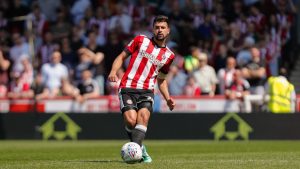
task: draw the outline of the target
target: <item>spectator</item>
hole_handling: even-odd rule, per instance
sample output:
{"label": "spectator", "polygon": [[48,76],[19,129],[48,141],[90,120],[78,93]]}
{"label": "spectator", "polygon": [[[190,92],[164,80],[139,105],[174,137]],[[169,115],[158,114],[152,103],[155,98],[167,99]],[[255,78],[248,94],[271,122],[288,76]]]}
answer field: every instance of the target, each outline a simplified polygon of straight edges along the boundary
{"label": "spectator", "polygon": [[[169,41],[167,45],[173,52],[174,53],[176,57],[174,59],[173,63],[171,64],[176,65],[177,65],[180,70],[184,70],[184,66],[185,60],[183,56],[179,53],[178,52],[178,47],[177,43],[173,42],[175,43],[173,43]],[[196,60],[198,61],[197,58]]]}
{"label": "spectator", "polygon": [[9,91],[7,95],[9,97],[7,98],[14,99],[25,98],[29,98],[30,94],[30,84],[22,79],[21,74],[18,72],[13,72],[11,76],[12,80],[9,87]]}
{"label": "spectator", "polygon": [[216,89],[216,85],[218,82],[218,80],[214,68],[208,65],[207,66],[208,59],[206,53],[201,53],[198,55],[199,63],[199,69],[192,73],[194,77],[198,86],[200,87],[201,91],[201,95],[205,95],[214,96],[215,94]]}
{"label": "spectator", "polygon": [[80,94],[76,96],[76,100],[80,103],[82,103],[88,99],[97,97],[98,95],[99,97],[99,88],[97,82],[93,79],[92,78],[92,73],[89,69],[83,71],[81,76],[81,80],[78,86],[77,86],[80,92]]}
{"label": "spectator", "polygon": [[241,30],[235,25],[237,24],[232,23],[230,26],[230,37],[228,41],[227,40],[227,45],[229,50],[231,54],[235,56],[239,51],[243,49],[244,45],[244,39],[241,33]]}
{"label": "spectator", "polygon": [[37,73],[35,76],[34,80],[31,86],[31,93],[32,91],[31,98],[34,98],[32,97],[37,96],[41,94],[41,92],[42,94],[45,88],[46,88],[44,83],[43,82],[43,78],[41,73]]}
{"label": "spectator", "polygon": [[94,52],[98,52],[98,51],[102,50],[100,43],[97,38],[98,38],[97,34],[98,33],[94,31],[90,31],[88,34],[88,36],[85,40],[85,43],[84,43],[86,47]]}
{"label": "spectator", "polygon": [[146,37],[151,37],[152,35],[151,31],[149,31],[148,27],[147,22],[143,22],[134,20],[133,23],[132,29],[134,37],[135,36],[137,36],[142,34],[143,35],[148,36]]}
{"label": "spectator", "polygon": [[249,82],[242,77],[241,72],[240,70],[235,70],[235,72],[233,74],[233,78],[230,84],[231,85],[226,86],[225,93],[226,98],[231,99],[243,99],[244,97],[245,96],[250,94],[249,87],[250,89],[250,85]]}
{"label": "spectator", "polygon": [[263,33],[264,29],[266,25],[266,21],[267,21],[265,16],[261,11],[259,8],[260,7],[256,4],[251,6],[250,7],[250,16],[248,18],[248,22],[250,23],[254,23],[255,27],[255,32],[258,32],[259,34]]}
{"label": "spectator", "polygon": [[279,72],[279,76],[273,76],[269,78],[268,77],[268,81],[265,85],[266,90],[266,94],[270,97],[267,99],[268,103],[268,111],[274,113],[291,113],[295,112],[295,107],[296,95],[295,90],[293,84],[290,83],[287,78],[287,71],[285,68],[281,68]]}
{"label": "spectator", "polygon": [[[78,83],[81,79],[81,75],[84,70],[89,69],[92,73],[93,75],[96,74],[96,69],[98,64],[103,61],[104,57],[104,54],[100,52],[95,53],[92,51],[86,48],[82,48],[78,50],[79,54],[79,64],[76,66],[74,75],[75,83],[79,84]],[[103,84],[102,87],[104,87]],[[104,85],[104,82],[103,83]]]}
{"label": "spectator", "polygon": [[61,82],[62,78],[64,78],[68,77],[68,71],[66,66],[61,63],[61,53],[57,51],[56,51],[52,53],[51,59],[51,63],[47,63],[43,65],[41,71],[43,79],[43,83],[45,84],[45,88],[42,93],[36,96],[36,99],[52,98],[57,96],[59,94],[59,90],[61,86]]}
{"label": "spectator", "polygon": [[238,67],[240,68],[245,66],[247,63],[251,61],[251,49],[254,45],[255,44],[255,40],[252,37],[248,36],[250,37],[246,37],[244,40],[242,50],[241,48],[237,54],[237,59],[236,57]]}
{"label": "spectator", "polygon": [[[149,2],[145,0],[138,0],[134,7],[132,8],[134,8],[131,13],[130,9],[130,5],[127,9],[126,12],[127,13],[135,20],[141,22],[147,18],[147,14],[149,11],[151,7],[149,4]],[[124,3],[123,5],[124,7],[122,8],[124,8],[126,4],[127,6],[129,5]]]}
{"label": "spectator", "polygon": [[88,37],[86,38],[85,39],[85,44],[84,42],[85,46],[86,46],[93,51],[95,50],[99,50],[100,47],[104,45],[103,41],[102,43],[102,38],[104,37],[99,36],[98,29],[98,25],[93,25],[93,26],[92,30],[88,33]]}
{"label": "spectator", "polygon": [[8,70],[11,64],[9,60],[5,57],[2,51],[0,49],[0,84],[5,85],[7,85],[9,80],[9,74]]}
{"label": "spectator", "polygon": [[15,79],[15,80],[11,85],[11,92],[8,93],[8,97],[11,98],[31,98],[33,97],[33,93],[30,87],[32,87],[31,86],[33,82],[33,68],[31,64],[28,59],[29,58],[25,58],[22,60],[22,64],[24,69],[21,73],[17,72],[13,72],[13,79]]}
{"label": "spectator", "polygon": [[171,33],[171,37],[175,39],[179,38],[182,40],[178,40],[177,43],[178,43],[180,47],[179,49],[182,54],[185,55],[190,52],[189,50],[190,46],[196,45],[195,42],[197,38],[200,38],[198,36],[194,36],[200,34],[198,30],[193,27],[193,20],[188,14],[181,10],[181,5],[180,7],[179,1],[171,1],[172,4],[170,9],[171,9],[171,13],[169,14],[168,14],[170,21],[170,26],[172,30]]}
{"label": "spectator", "polygon": [[83,39],[85,32],[81,30],[80,26],[75,26],[72,28],[72,32],[70,40],[70,44],[73,51],[78,51],[83,45]]}
{"label": "spectator", "polygon": [[256,94],[263,95],[264,93],[264,84],[266,76],[266,72],[263,60],[261,58],[260,52],[258,48],[251,48],[251,54],[252,60],[246,64],[244,68],[242,68],[242,75],[250,84],[250,93],[252,94]]}
{"label": "spectator", "polygon": [[211,21],[212,20],[211,16],[212,17],[211,13],[207,13],[205,16],[204,21],[198,28],[197,33],[199,34],[199,38],[202,39],[207,40],[211,40],[213,35],[213,25]]}
{"label": "spectator", "polygon": [[28,83],[31,87],[31,85],[33,81],[33,67],[31,63],[28,59],[29,58],[25,58],[21,61],[24,69],[23,70],[21,73],[21,80],[25,82],[26,83]]}
{"label": "spectator", "polygon": [[[264,42],[262,52],[261,52],[265,59],[266,67],[266,73],[267,77],[272,76],[278,76],[278,70],[279,70],[278,66],[278,62],[280,57],[281,51],[280,44],[278,40],[279,39],[271,39],[271,35],[269,33],[265,33]],[[277,36],[273,37],[276,38],[276,37]]]}
{"label": "spectator", "polygon": [[292,38],[291,33],[292,23],[298,23],[294,21],[295,19],[295,15],[297,11],[297,9],[292,0],[278,0],[276,5],[277,9],[276,18],[279,25],[280,36],[281,48],[282,48],[281,53],[280,67],[287,67],[287,65],[292,66],[294,66],[294,60],[295,60],[292,56],[291,51],[294,49],[291,49],[291,40]]}
{"label": "spectator", "polygon": [[254,33],[255,29],[254,30],[253,28],[253,32],[251,27],[249,30],[249,26],[251,26],[255,24],[251,24],[246,20],[248,19],[245,13],[240,13],[238,18],[236,19],[234,23],[238,28],[241,32],[243,34],[247,34],[245,33],[249,34],[249,32],[252,33]]}
{"label": "spectator", "polygon": [[198,69],[199,65],[199,61],[198,56],[200,53],[200,49],[196,47],[191,47],[191,55],[188,55],[184,57],[184,68],[188,74],[192,73],[193,72],[197,69]]}
{"label": "spectator", "polygon": [[122,10],[123,8],[121,7],[123,7],[121,3],[118,3],[116,7],[116,14],[110,17],[108,29],[112,31],[116,31],[126,35],[128,35],[130,32],[132,24],[132,19],[126,12]]}
{"label": "spectator", "polygon": [[121,53],[124,48],[124,45],[122,41],[118,38],[118,34],[114,32],[110,32],[108,36],[108,41],[104,47],[104,53],[105,57],[104,61],[105,67],[105,76],[108,76],[110,69],[114,60],[119,53]]}
{"label": "spectator", "polygon": [[274,76],[277,76],[278,74],[279,66],[279,58],[281,57],[281,53],[282,49],[281,47],[282,43],[280,37],[281,32],[280,28],[279,23],[276,17],[276,14],[273,14],[269,16],[269,22],[267,30],[265,34],[266,48],[266,59],[269,65],[270,69],[270,74]]}
{"label": "spectator", "polygon": [[53,38],[53,34],[50,32],[46,32],[44,38],[44,42],[39,51],[40,63],[41,65],[47,63],[49,63],[51,59],[52,56],[51,56],[54,51],[58,50],[59,47],[58,44],[54,43]]}
{"label": "spectator", "polygon": [[84,14],[87,8],[90,7],[91,3],[90,0],[75,0],[75,2],[74,2],[72,7],[71,8],[70,13],[71,13],[73,17],[73,21],[75,24],[79,23],[79,22],[84,16]]}
{"label": "spectator", "polygon": [[66,15],[67,15],[65,11],[67,10],[63,7],[62,7],[58,9],[57,10],[57,19],[55,23],[52,27],[51,25],[50,31],[52,32],[54,41],[59,41],[63,38],[69,37],[70,33],[71,26],[69,22],[67,20]]}
{"label": "spectator", "polygon": [[78,58],[76,52],[72,50],[70,42],[71,41],[67,38],[63,38],[61,41],[61,50],[62,60],[62,64],[66,65],[69,70],[71,75],[75,74],[74,73],[75,66],[78,64]]}
{"label": "spectator", "polygon": [[0,10],[0,29],[2,29],[6,30],[8,25],[8,21],[6,17],[5,19],[4,12]]}
{"label": "spectator", "polygon": [[193,76],[189,76],[187,79],[187,82],[185,86],[184,85],[183,95],[188,96],[197,96],[201,95],[201,90],[199,86],[197,86],[195,79]]}
{"label": "spectator", "polygon": [[[89,7],[88,6],[84,13],[84,17],[82,19],[86,20],[87,22],[88,23],[91,18],[95,15],[94,12],[95,14],[94,9],[91,4]],[[92,28],[88,27],[88,31],[89,30]]]}
{"label": "spectator", "polygon": [[224,44],[220,44],[219,48],[215,57],[214,56],[215,60],[214,62],[215,62],[214,66],[215,64],[214,69],[215,67],[216,72],[219,72],[220,69],[225,68],[227,63],[228,49],[226,45]]}
{"label": "spectator", "polygon": [[0,98],[5,98],[7,96],[7,92],[8,90],[6,86],[1,84],[0,87]]}
{"label": "spectator", "polygon": [[74,86],[71,84],[69,79],[67,78],[69,77],[66,77],[61,79],[61,85],[62,83],[60,90],[61,97],[62,96],[69,96],[73,98],[74,98],[79,94],[79,90]]}
{"label": "spectator", "polygon": [[14,33],[12,36],[14,44],[14,45],[10,50],[10,61],[11,59],[13,63],[12,70],[15,72],[19,72],[19,75],[24,69],[21,62],[23,58],[29,58],[30,54],[29,51],[29,47],[28,43],[24,42],[24,40],[19,33]]}
{"label": "spectator", "polygon": [[105,56],[103,52],[105,50],[100,46],[98,45],[97,40],[97,36],[96,32],[98,32],[97,29],[95,33],[95,31],[90,32],[88,38],[86,48],[87,46],[87,50],[85,50],[85,53],[92,59],[93,67],[95,68],[93,74],[93,76],[98,83],[100,94],[104,94],[104,90],[105,86],[104,87],[105,82],[104,77],[106,64],[105,66]]}
{"label": "spectator", "polygon": [[10,42],[11,34],[9,34],[6,30],[2,29],[0,29],[0,51],[2,51],[2,52],[5,56],[9,57],[10,46]]}
{"label": "spectator", "polygon": [[[45,33],[46,32],[47,32],[49,27],[49,23],[47,21],[46,17],[41,11],[40,7],[37,3],[33,3],[32,7],[32,11],[26,16],[26,28],[29,32],[32,31],[33,31],[35,35],[35,39],[36,47],[38,48],[38,50],[42,43],[42,39]],[[32,29],[31,31],[29,25],[32,25]]]}
{"label": "spectator", "polygon": [[103,46],[104,45],[108,42],[105,41],[107,40],[108,30],[108,25],[109,23],[107,17],[106,18],[105,8],[101,6],[98,6],[96,12],[96,16],[90,19],[89,22],[89,27],[91,27],[97,25],[98,28],[97,32],[98,38],[97,36],[98,42],[98,44]]}
{"label": "spectator", "polygon": [[226,59],[226,68],[223,68],[218,71],[218,75],[219,85],[219,93],[221,94],[225,94],[225,89],[230,85],[233,80],[233,75],[236,69],[236,61],[234,57],[231,56]]}
{"label": "spectator", "polygon": [[183,90],[182,90],[186,84],[187,75],[181,70],[179,69],[177,65],[172,65],[166,79],[168,84],[169,88],[170,95],[181,95],[183,94]]}
{"label": "spectator", "polygon": [[0,97],[5,97],[7,93],[7,86],[9,82],[9,74],[8,70],[10,66],[10,61],[4,57],[3,53],[0,49]]}
{"label": "spectator", "polygon": [[57,17],[57,15],[59,15],[56,11],[59,7],[61,4],[61,0],[38,0],[38,3],[41,9],[42,13],[44,13],[47,19],[48,20],[54,22],[52,21],[56,21]]}
{"label": "spectator", "polygon": [[[244,5],[242,0],[235,0],[229,4],[232,6],[227,5],[226,12],[227,21],[228,20],[231,22],[233,22],[237,20],[241,15],[242,13],[243,15],[245,8],[244,10]],[[226,5],[227,4],[223,5],[226,6]],[[224,4],[224,1],[223,2]]]}

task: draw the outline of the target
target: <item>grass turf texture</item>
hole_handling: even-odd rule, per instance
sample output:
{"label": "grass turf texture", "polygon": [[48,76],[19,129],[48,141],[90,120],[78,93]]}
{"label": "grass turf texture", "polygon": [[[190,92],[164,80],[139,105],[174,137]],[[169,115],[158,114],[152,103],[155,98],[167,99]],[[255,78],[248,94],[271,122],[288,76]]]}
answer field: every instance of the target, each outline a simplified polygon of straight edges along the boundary
{"label": "grass turf texture", "polygon": [[152,164],[127,164],[122,161],[120,155],[121,146],[126,142],[125,140],[117,141],[106,141],[0,141],[0,168],[3,169],[61,169],[66,168],[87,169],[97,168],[110,169],[133,168],[184,169],[188,168],[207,169],[211,168],[216,169],[254,169],[258,169],[289,168],[293,169],[300,168],[300,141],[223,141],[219,142],[209,141],[175,141],[171,140],[167,141],[144,141],[153,160]]}

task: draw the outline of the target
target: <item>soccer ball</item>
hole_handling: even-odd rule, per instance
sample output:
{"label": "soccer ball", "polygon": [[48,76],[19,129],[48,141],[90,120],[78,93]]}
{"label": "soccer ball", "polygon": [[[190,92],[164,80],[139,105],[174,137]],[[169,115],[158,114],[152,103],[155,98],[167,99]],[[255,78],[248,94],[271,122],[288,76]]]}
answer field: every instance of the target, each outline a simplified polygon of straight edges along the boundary
{"label": "soccer ball", "polygon": [[130,142],[126,143],[122,146],[121,151],[121,156],[124,161],[129,164],[133,164],[141,161],[142,157],[142,152],[141,148],[137,143],[133,142]]}

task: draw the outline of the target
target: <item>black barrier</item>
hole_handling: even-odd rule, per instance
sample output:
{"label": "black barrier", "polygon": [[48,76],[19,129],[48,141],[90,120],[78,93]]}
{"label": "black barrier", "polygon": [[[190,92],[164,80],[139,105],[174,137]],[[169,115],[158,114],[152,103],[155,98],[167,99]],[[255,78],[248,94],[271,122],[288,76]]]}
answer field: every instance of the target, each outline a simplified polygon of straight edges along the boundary
{"label": "black barrier", "polygon": [[[300,139],[300,114],[271,114],[263,113],[241,114],[224,113],[214,114],[188,114],[184,113],[178,114],[165,114],[153,114],[148,127],[147,139],[198,139],[235,140],[286,139]],[[60,140],[65,139],[127,139],[123,124],[123,120],[120,114],[101,114],[91,113],[81,114],[69,113],[65,114],[61,113],[53,114],[33,114],[35,113],[21,114],[8,113],[4,114],[0,114],[0,139],[56,139]]]}

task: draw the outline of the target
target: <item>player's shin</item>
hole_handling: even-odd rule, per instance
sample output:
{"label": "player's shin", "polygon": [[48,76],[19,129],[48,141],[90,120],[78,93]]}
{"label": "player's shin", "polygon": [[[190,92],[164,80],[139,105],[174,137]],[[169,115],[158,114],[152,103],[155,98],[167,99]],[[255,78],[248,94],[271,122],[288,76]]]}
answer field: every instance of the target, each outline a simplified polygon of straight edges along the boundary
{"label": "player's shin", "polygon": [[132,129],[130,127],[126,126],[125,125],[125,130],[127,134],[130,141],[133,142],[132,137]]}
{"label": "player's shin", "polygon": [[147,128],[148,127],[140,124],[137,124],[133,130],[132,131],[132,141],[135,142],[141,146],[142,146],[142,142],[144,139],[146,134]]}

